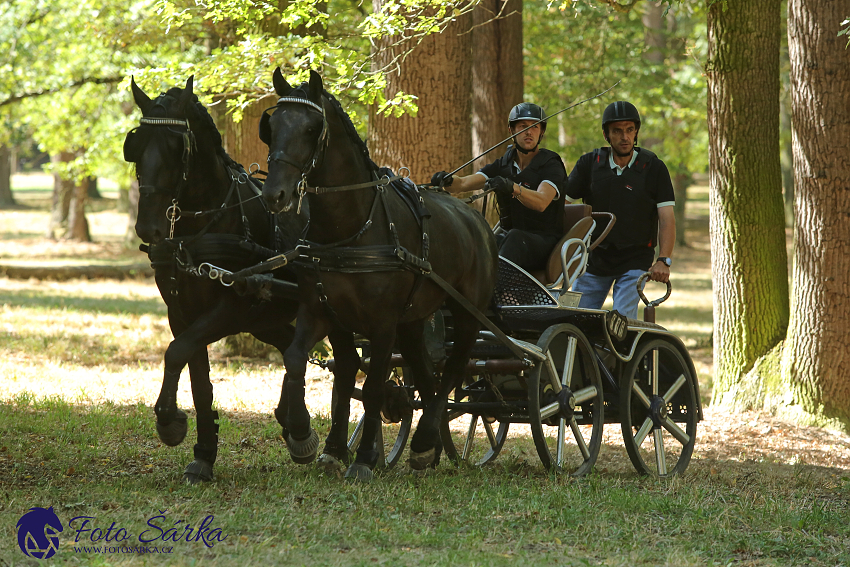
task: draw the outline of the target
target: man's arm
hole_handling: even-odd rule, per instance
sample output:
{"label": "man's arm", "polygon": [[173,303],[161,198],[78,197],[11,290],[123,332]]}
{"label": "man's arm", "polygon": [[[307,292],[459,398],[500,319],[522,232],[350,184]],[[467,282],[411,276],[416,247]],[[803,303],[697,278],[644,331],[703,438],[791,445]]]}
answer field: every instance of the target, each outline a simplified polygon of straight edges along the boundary
{"label": "man's arm", "polygon": [[545,181],[540,183],[536,190],[527,189],[515,183],[513,185],[513,192],[512,196],[518,200],[525,207],[535,211],[541,212],[545,210],[557,195],[556,189],[549,183]]}
{"label": "man's arm", "polygon": [[443,187],[450,193],[459,193],[484,189],[484,185],[488,178],[485,174],[480,173],[476,173],[471,175],[462,177],[454,176],[450,185]]}
{"label": "man's arm", "polygon": [[[658,208],[658,227],[659,257],[665,257],[672,258],[676,235],[674,207],[669,205]],[[664,283],[669,281],[670,268],[661,261],[656,261],[653,265],[650,270],[652,280]]]}

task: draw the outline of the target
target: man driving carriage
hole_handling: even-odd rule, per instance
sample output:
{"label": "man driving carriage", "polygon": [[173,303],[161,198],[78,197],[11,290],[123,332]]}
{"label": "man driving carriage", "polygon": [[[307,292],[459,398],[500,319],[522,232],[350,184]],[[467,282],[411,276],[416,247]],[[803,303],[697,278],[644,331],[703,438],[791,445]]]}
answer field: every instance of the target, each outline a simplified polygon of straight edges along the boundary
{"label": "man driving carriage", "polygon": [[564,188],[567,177],[563,161],[557,153],[539,147],[546,129],[545,113],[540,106],[530,103],[520,103],[511,110],[509,116],[509,127],[514,142],[502,157],[469,176],[451,176],[442,171],[434,174],[430,183],[442,186],[452,193],[466,192],[483,189],[486,185],[494,190],[500,210],[500,227],[505,230],[498,235],[499,254],[527,270],[543,269],[553,248],[563,235],[563,222]]}
{"label": "man driving carriage", "polygon": [[[637,148],[641,119],[635,105],[625,101],[617,101],[607,106],[602,115],[602,133],[610,145],[585,154],[578,160],[568,179],[566,193],[568,200],[582,199],[596,211],[613,212],[617,220],[607,238],[591,252],[586,273],[575,282],[572,290],[583,293],[578,307],[600,309],[613,283],[613,308],[629,318],[637,318],[639,299],[635,283],[648,270],[653,281],[668,282],[675,239],[674,192],[667,167],[655,154],[644,148]],[[659,256],[654,260],[656,243],[659,248]]]}

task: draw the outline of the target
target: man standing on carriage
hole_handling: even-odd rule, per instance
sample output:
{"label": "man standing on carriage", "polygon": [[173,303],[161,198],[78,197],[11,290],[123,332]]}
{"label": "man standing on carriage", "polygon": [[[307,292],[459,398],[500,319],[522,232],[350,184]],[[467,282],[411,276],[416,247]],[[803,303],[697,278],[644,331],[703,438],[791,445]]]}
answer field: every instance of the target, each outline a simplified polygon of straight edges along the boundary
{"label": "man standing on carriage", "polygon": [[[613,308],[631,319],[637,318],[639,299],[635,283],[648,270],[653,281],[668,282],[675,238],[674,192],[667,167],[655,154],[644,148],[636,148],[641,119],[635,105],[625,101],[617,101],[607,106],[602,117],[603,135],[610,146],[596,149],[580,157],[569,177],[566,192],[568,200],[582,199],[596,211],[612,212],[616,217],[616,223],[604,241],[591,252],[586,273],[575,282],[572,290],[583,293],[578,307],[600,309],[613,283]],[[659,256],[655,258],[656,244],[659,248]]]}
{"label": "man standing on carriage", "polygon": [[503,230],[497,237],[499,254],[527,270],[542,269],[555,245],[563,235],[563,221],[564,189],[567,178],[564,163],[557,153],[539,147],[546,129],[545,113],[540,106],[530,103],[522,103],[513,107],[509,115],[509,130],[514,136],[513,143],[501,158],[485,166],[475,174],[462,177],[450,176],[445,172],[434,173],[431,183],[445,188],[452,193],[466,192],[483,189],[487,185],[496,194],[500,212],[500,226]]}

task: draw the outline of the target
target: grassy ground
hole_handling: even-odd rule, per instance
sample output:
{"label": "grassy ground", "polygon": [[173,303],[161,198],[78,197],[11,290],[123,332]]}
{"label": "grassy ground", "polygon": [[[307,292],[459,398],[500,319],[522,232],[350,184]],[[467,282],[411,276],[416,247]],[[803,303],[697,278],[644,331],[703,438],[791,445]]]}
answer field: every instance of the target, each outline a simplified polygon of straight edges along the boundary
{"label": "grassy ground", "polygon": [[[542,468],[529,438],[519,427],[495,463],[483,469],[442,463],[435,473],[421,477],[402,467],[379,473],[375,483],[359,487],[290,461],[271,413],[277,402],[282,371],[279,360],[231,356],[220,344],[211,348],[216,403],[221,414],[220,449],[215,482],[195,488],[180,484],[181,473],[191,458],[194,421],[184,444],[173,449],[162,445],[155,434],[152,409],[161,381],[161,356],[170,339],[164,308],[151,280],[57,282],[0,278],[0,566],[11,565],[475,565],[654,565],[850,566],[850,438],[818,429],[797,427],[761,414],[723,415],[707,407],[692,462],[684,478],[664,482],[638,477],[631,468],[616,426],[608,425],[596,472],[583,480],[549,476]],[[707,198],[704,187],[694,189],[687,227],[691,248],[677,250],[673,297],[658,312],[658,321],[683,337],[695,358],[706,404],[711,390],[711,285],[707,238]],[[20,222],[17,211],[0,211],[3,245],[0,262],[35,257],[57,245],[38,238],[47,215],[42,206],[26,197],[31,215]],[[49,560],[28,559],[18,548],[16,523],[33,506],[52,507],[64,526],[58,553]],[[126,218],[103,206],[103,223],[93,223],[96,242],[67,253],[107,259],[124,230]],[[330,376],[314,368],[308,384],[310,406],[321,435],[328,427]],[[177,400],[181,408],[192,408],[185,372]],[[197,541],[195,530],[208,516],[207,543]],[[80,516],[91,517],[86,527],[101,531],[79,532]],[[121,552],[139,546],[164,553]],[[121,527],[129,540],[114,541]]]}

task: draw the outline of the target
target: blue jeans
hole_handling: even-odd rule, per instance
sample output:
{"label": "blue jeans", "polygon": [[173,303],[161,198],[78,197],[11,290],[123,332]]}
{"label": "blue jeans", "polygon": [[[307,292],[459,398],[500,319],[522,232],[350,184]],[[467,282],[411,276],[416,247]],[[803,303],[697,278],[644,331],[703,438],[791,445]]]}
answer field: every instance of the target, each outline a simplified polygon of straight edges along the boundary
{"label": "blue jeans", "polygon": [[586,273],[577,279],[572,290],[583,293],[579,304],[579,308],[600,309],[604,303],[613,283],[613,308],[628,318],[637,319],[638,308],[640,300],[637,291],[636,284],[639,277],[647,271],[639,269],[626,272],[618,276],[598,276]]}

